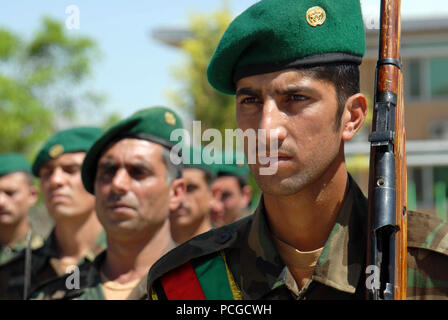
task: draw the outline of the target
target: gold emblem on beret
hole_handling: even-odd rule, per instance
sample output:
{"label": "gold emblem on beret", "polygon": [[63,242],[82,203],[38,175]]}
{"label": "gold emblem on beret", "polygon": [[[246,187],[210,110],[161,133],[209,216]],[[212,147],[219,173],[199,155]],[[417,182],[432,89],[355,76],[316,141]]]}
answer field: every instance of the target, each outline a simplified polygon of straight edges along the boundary
{"label": "gold emblem on beret", "polygon": [[53,146],[52,146],[49,151],[49,154],[51,158],[56,158],[60,156],[64,151],[64,147],[62,145],[58,144],[57,144]]}
{"label": "gold emblem on beret", "polygon": [[165,122],[170,125],[175,126],[176,122],[176,118],[174,116],[171,112],[166,112],[165,115]]}
{"label": "gold emblem on beret", "polygon": [[324,23],[326,19],[326,15],[325,10],[318,6],[314,6],[314,7],[309,8],[306,13],[306,19],[309,25],[313,27],[315,27]]}

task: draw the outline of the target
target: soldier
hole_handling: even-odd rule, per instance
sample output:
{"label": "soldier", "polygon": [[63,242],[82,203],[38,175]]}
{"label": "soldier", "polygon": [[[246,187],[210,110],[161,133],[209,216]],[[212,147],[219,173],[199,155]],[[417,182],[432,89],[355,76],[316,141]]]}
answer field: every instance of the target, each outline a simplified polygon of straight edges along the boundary
{"label": "soldier", "polygon": [[26,158],[17,153],[5,153],[0,155],[0,266],[11,260],[18,252],[27,247],[28,239],[32,249],[37,249],[43,244],[43,240],[41,236],[32,231],[29,219],[29,210],[37,203],[38,193],[37,188],[33,186],[33,182],[31,172],[31,166]]}
{"label": "soldier", "polygon": [[[247,183],[249,172],[249,168],[246,163],[241,164],[237,163],[237,156],[235,152],[231,163],[222,162],[222,164],[213,166],[217,176],[211,187],[213,197],[213,201],[211,209],[211,217],[213,226],[218,227],[235,222],[249,213],[249,206],[252,196],[252,189]],[[222,158],[225,158],[224,153]]]}
{"label": "soldier", "polygon": [[[189,148],[189,161],[184,162],[183,176],[186,187],[186,197],[179,207],[174,210],[170,211],[170,229],[173,240],[179,245],[197,235],[205,232],[212,228],[210,212],[212,201],[212,193],[210,187],[215,176],[212,166],[203,160],[203,148]],[[195,153],[198,154],[196,158],[200,160],[195,162]]]}
{"label": "soldier", "polygon": [[[343,144],[353,138],[365,120],[367,105],[365,96],[359,93],[359,65],[365,50],[365,37],[359,0],[333,1],[287,0],[265,0],[256,3],[234,19],[222,37],[207,70],[208,80],[218,91],[236,95],[236,118],[239,129],[266,129],[268,148],[271,141],[278,141],[278,156],[267,154],[268,161],[277,165],[276,173],[269,175],[259,174],[264,167],[257,154],[257,163],[250,164],[250,168],[263,193],[255,213],[234,223],[196,237],[173,250],[153,265],[148,276],[148,296],[153,299],[364,299],[366,287],[366,248],[367,200],[346,170]],[[444,272],[448,265],[446,238],[448,227],[446,222],[409,211],[408,226],[408,299],[446,299],[448,295],[448,273]]]}
{"label": "soldier", "polygon": [[29,293],[41,283],[66,273],[69,267],[88,261],[92,261],[96,255],[105,248],[104,232],[95,214],[95,198],[84,189],[81,179],[81,166],[87,151],[95,140],[100,136],[102,130],[95,127],[78,127],[58,132],[47,141],[39,152],[33,164],[32,169],[33,174],[40,179],[40,185],[46,207],[50,216],[54,222],[54,228],[42,247],[31,252],[31,262],[24,252],[0,268],[0,297],[8,299],[22,299],[24,294]]}
{"label": "soldier", "polygon": [[[176,246],[170,235],[168,212],[177,208],[185,197],[185,184],[182,178],[182,167],[171,163],[170,150],[174,145],[169,141],[172,130],[182,128],[182,121],[173,111],[164,107],[155,107],[142,110],[114,125],[97,140],[88,153],[82,167],[82,177],[85,188],[96,197],[97,215],[107,234],[107,249],[97,257],[93,263],[81,266],[79,271],[80,277],[79,281],[73,280],[73,288],[65,286],[76,274],[68,275],[47,283],[36,290],[34,297],[38,299],[57,299],[132,300],[146,298],[146,275],[151,265],[166,252]],[[78,282],[80,287],[76,288]]]}

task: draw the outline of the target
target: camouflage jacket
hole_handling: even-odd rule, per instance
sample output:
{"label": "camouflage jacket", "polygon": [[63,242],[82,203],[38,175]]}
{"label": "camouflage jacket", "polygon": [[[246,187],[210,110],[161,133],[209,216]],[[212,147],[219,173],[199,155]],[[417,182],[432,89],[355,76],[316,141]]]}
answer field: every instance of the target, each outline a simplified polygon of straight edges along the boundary
{"label": "camouflage jacket", "polygon": [[[67,299],[74,300],[105,300],[105,295],[102,286],[100,271],[100,269],[106,257],[106,249],[96,257],[93,263],[85,263],[80,266],[79,271],[79,288],[67,288],[67,284],[73,276],[73,274],[67,274],[46,282],[36,289],[31,298],[34,300],[63,300]],[[146,292],[146,277],[143,278],[131,294],[138,299],[142,300],[147,299]]]}
{"label": "camouflage jacket", "polygon": [[[67,283],[71,283],[74,274],[66,274],[54,279],[52,279],[44,283],[33,292],[31,299],[36,300],[105,300],[105,295],[103,289],[100,270],[105,260],[107,254],[107,250],[105,250],[96,257],[93,263],[85,263],[79,266],[79,288],[72,287],[74,288],[67,288]],[[138,284],[131,293],[132,300],[147,300],[147,277],[145,276]],[[174,241],[170,241],[169,246],[164,250],[167,252],[175,247]]]}
{"label": "camouflage jacket", "polygon": [[[200,298],[213,299],[323,299],[365,299],[366,236],[367,201],[355,182],[350,178],[348,191],[334,226],[319,258],[311,281],[300,291],[292,275],[278,254],[271,238],[262,197],[255,213],[232,224],[202,234],[181,245],[164,256],[152,266],[148,276],[148,298],[153,299],[168,299],[177,295],[179,300]],[[448,229],[448,225],[435,217],[414,212],[409,212],[408,225],[408,299],[448,299],[448,294]],[[192,270],[196,271],[195,277],[199,279],[200,286],[204,287],[200,278],[207,278],[212,260],[216,261],[217,251],[221,254],[226,266],[222,273],[228,272],[229,285],[225,284],[224,277],[214,275],[212,280],[208,277],[208,282],[217,281],[216,286],[231,286],[233,295],[224,296],[194,292],[194,282],[182,287],[181,281],[189,281],[192,277],[190,272],[189,278],[185,275]]]}
{"label": "camouflage jacket", "polygon": [[[4,265],[0,266],[0,299],[16,300],[23,299],[25,274],[25,250],[22,250],[12,259]],[[58,275],[50,263],[50,259],[57,257],[57,248],[55,235],[53,230],[42,246],[38,249],[32,250],[31,257],[31,283],[29,293],[33,292],[34,289],[42,283],[50,279],[58,277]],[[106,248],[106,241],[105,232],[102,230],[95,244],[89,253],[78,262],[78,266],[86,261],[93,261],[94,257]]]}
{"label": "camouflage jacket", "polygon": [[[14,244],[10,246],[6,246],[0,247],[0,266],[5,264],[15,257],[18,253],[27,247],[27,235],[24,238]],[[30,248],[34,250],[39,248],[43,245],[44,241],[43,237],[39,235],[34,232],[31,232]]]}

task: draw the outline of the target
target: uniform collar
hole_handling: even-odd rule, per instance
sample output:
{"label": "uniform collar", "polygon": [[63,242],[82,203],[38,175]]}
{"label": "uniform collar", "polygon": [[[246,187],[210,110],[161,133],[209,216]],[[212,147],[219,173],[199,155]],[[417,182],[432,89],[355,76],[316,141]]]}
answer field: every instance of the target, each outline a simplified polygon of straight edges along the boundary
{"label": "uniform collar", "polygon": [[[50,234],[45,241],[42,247],[36,253],[44,257],[49,258],[55,258],[58,256],[57,247],[57,240],[55,234],[54,227]],[[97,238],[90,251],[86,254],[87,255],[78,262],[79,265],[85,260],[89,261],[93,261],[97,255],[105,249],[107,245],[106,242],[106,235],[104,230],[102,230]]]}
{"label": "uniform collar", "polygon": [[[314,280],[335,289],[349,293],[355,293],[360,279],[363,264],[365,260],[365,231],[367,210],[365,198],[353,179],[349,175],[348,184],[348,190],[333,228],[320,256],[312,278]],[[278,254],[271,237],[271,232],[267,220],[263,197],[261,197],[259,205],[254,214],[253,220],[248,237],[248,246],[245,259],[256,264],[255,270],[247,267],[253,263],[242,263],[242,283],[243,291],[247,293],[251,299],[259,299],[276,288],[283,285],[291,288],[290,278],[285,265]]]}

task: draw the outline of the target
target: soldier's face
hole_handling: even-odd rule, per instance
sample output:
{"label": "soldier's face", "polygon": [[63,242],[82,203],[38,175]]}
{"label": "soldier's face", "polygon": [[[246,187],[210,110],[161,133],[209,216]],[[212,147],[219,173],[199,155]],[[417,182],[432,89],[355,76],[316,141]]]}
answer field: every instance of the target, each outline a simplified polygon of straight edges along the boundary
{"label": "soldier's face", "polygon": [[211,187],[213,196],[213,202],[211,212],[211,219],[214,226],[219,227],[236,221],[241,218],[242,212],[248,205],[251,198],[249,194],[244,193],[235,177],[227,176],[217,178],[213,183]]}
{"label": "soldier's face", "polygon": [[177,209],[170,211],[170,223],[179,227],[184,226],[197,224],[198,225],[208,217],[212,198],[210,188],[206,180],[205,173],[199,169],[189,168],[183,170],[183,176],[186,186],[186,195],[185,199]]}
{"label": "soldier's face", "polygon": [[[328,82],[315,79],[301,71],[292,69],[247,77],[238,81],[236,93],[236,115],[238,127],[243,130],[250,129],[265,129],[267,133],[266,150],[270,150],[269,136],[273,135],[278,140],[278,160],[274,160],[278,168],[275,174],[267,175],[260,175],[261,165],[257,158],[257,164],[249,164],[260,188],[266,193],[277,195],[290,195],[296,193],[312,183],[326,172],[334,163],[341,150],[341,130],[334,128],[338,105],[336,91],[334,85]],[[259,152],[254,150],[248,150],[246,145],[246,157],[248,152]]]}
{"label": "soldier's face", "polygon": [[167,220],[169,212],[170,187],[166,182],[166,167],[162,158],[162,146],[145,140],[135,139],[122,139],[109,147],[103,154],[99,160],[95,184],[96,207],[98,217],[108,234],[114,235],[138,236],[135,232],[143,230],[148,234],[153,230],[157,230]]}
{"label": "soldier's face", "polygon": [[15,172],[0,177],[0,225],[14,225],[18,223],[27,216],[29,210],[37,201],[37,189],[31,185],[28,178],[25,173],[19,172]]}
{"label": "soldier's face", "polygon": [[63,154],[55,159],[52,159],[46,162],[39,171],[40,182],[46,207],[51,217],[57,221],[61,219],[87,216],[93,213],[95,200],[93,196],[84,189],[81,178],[81,167],[86,154],[85,152],[75,152]]}

